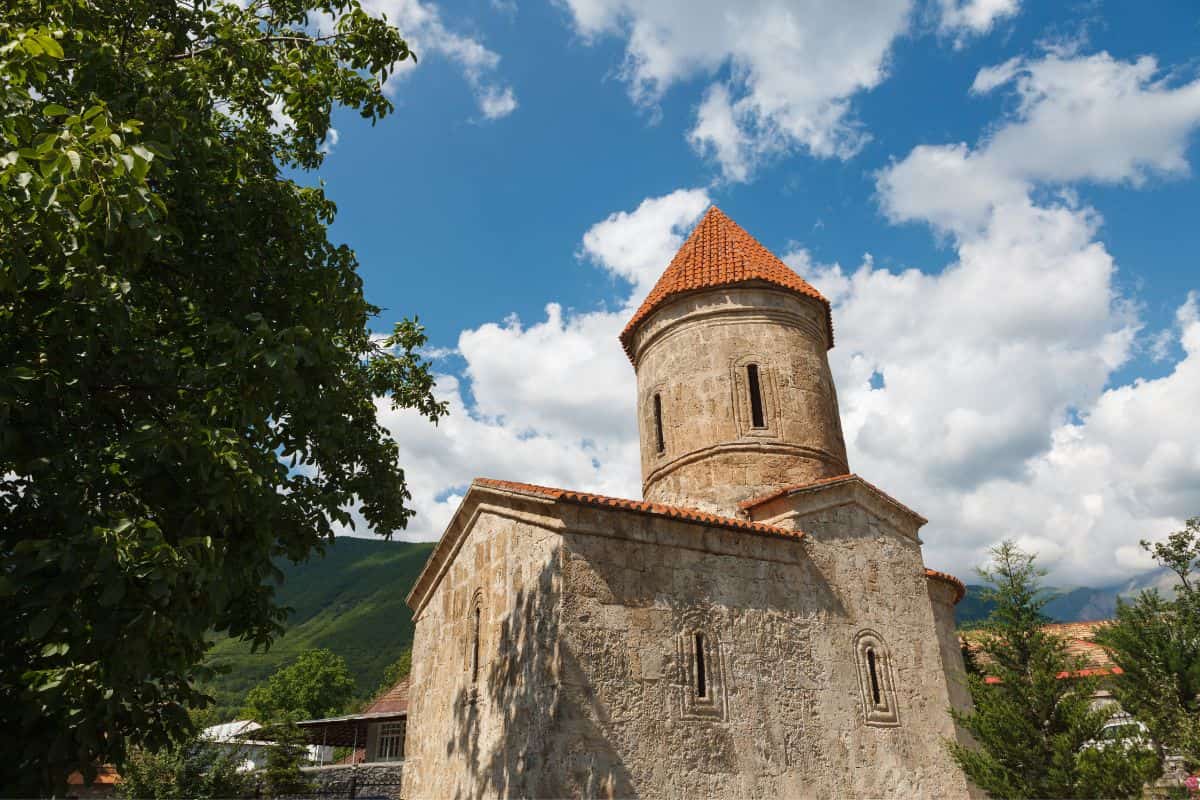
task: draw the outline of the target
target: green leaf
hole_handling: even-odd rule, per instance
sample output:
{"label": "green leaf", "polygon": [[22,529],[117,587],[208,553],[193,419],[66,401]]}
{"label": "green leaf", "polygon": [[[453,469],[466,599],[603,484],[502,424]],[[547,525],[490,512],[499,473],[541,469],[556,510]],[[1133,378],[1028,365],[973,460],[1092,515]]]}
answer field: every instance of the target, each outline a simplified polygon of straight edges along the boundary
{"label": "green leaf", "polygon": [[57,618],[57,613],[52,609],[46,609],[36,615],[29,625],[28,632],[28,637],[36,641],[44,638],[53,625]]}
{"label": "green leaf", "polygon": [[49,103],[43,109],[43,115],[49,118],[68,115],[71,113],[69,109],[57,103]]}
{"label": "green leaf", "polygon": [[36,38],[38,42],[46,54],[56,59],[60,59],[64,57],[64,51],[57,41],[53,37],[46,35],[41,35]]}
{"label": "green leaf", "polygon": [[106,584],[98,599],[99,604],[104,607],[109,608],[117,604],[123,597],[125,593],[125,587],[123,582],[116,580]]}

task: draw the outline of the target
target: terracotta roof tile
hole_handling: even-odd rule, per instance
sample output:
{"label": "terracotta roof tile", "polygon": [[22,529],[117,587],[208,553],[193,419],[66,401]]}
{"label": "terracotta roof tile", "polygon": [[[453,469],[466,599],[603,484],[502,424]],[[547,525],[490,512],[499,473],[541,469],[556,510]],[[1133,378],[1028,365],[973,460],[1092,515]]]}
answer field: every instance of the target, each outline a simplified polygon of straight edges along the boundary
{"label": "terracotta roof tile", "polygon": [[955,604],[962,600],[966,593],[966,587],[961,580],[950,574],[927,568],[925,568],[925,574],[928,579],[939,580],[950,584],[955,587],[956,591]]}
{"label": "terracotta roof tile", "polygon": [[797,539],[804,536],[802,531],[740,519],[724,517],[693,509],[574,491],[557,488],[485,478],[476,478],[474,483],[479,486],[540,496],[557,501],[574,503],[581,505],[617,508],[633,512],[678,519],[753,533]]}
{"label": "terracotta roof tile", "polygon": [[362,713],[399,712],[406,712],[409,698],[409,678],[405,677],[388,690],[376,698]]}
{"label": "terracotta roof tile", "polygon": [[[1067,655],[1072,658],[1083,658],[1084,668],[1078,671],[1059,673],[1058,678],[1115,675],[1123,674],[1122,670],[1112,659],[1108,651],[1093,641],[1096,631],[1112,622],[1108,620],[1045,624],[1042,630],[1056,635],[1065,640]],[[969,631],[962,634],[972,651],[979,651],[979,637],[986,635],[984,631]],[[996,678],[989,678],[988,682],[996,682]]]}
{"label": "terracotta roof tile", "polygon": [[716,207],[712,206],[691,233],[620,335],[623,347],[632,360],[631,344],[633,332],[644,319],[673,296],[690,291],[760,280],[819,300],[825,307],[826,324],[831,348],[833,340],[832,320],[828,300],[758,241]]}

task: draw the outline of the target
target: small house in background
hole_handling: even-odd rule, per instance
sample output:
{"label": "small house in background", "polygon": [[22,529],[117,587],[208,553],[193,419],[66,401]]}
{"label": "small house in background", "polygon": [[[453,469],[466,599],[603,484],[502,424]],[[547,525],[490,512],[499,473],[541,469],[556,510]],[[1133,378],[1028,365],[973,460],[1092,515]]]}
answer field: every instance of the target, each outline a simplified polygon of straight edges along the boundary
{"label": "small house in background", "polygon": [[[1071,659],[1083,659],[1082,670],[1078,672],[1062,673],[1059,677],[1064,679],[1075,677],[1097,677],[1106,678],[1122,674],[1121,668],[1114,662],[1106,649],[1093,640],[1098,631],[1112,620],[1089,621],[1045,624],[1042,628],[1044,632],[1055,635],[1065,642],[1067,656]],[[980,657],[980,667],[986,672],[986,656],[981,653],[981,639],[987,634],[982,630],[971,630],[960,634],[968,649]],[[1112,703],[1112,696],[1103,682],[1096,696],[1097,702]]]}
{"label": "small house in background", "polygon": [[[247,772],[257,770],[266,766],[268,755],[275,742],[271,741],[260,724],[252,720],[239,720],[204,728],[199,738],[239,760],[239,771]],[[331,760],[333,753],[333,746],[308,745],[307,760],[317,763],[323,763]]]}
{"label": "small house in background", "polygon": [[312,748],[319,748],[325,755],[315,765],[303,768],[306,776],[314,785],[314,793],[326,797],[400,798],[409,697],[409,681],[406,677],[378,696],[361,711],[355,714],[301,721],[297,723]]}
{"label": "small house in background", "polygon": [[407,721],[409,682],[407,676],[375,699],[362,711],[355,714],[297,722],[312,746],[350,748],[351,752],[337,761],[344,765],[377,762],[398,762],[404,759],[404,743]]}

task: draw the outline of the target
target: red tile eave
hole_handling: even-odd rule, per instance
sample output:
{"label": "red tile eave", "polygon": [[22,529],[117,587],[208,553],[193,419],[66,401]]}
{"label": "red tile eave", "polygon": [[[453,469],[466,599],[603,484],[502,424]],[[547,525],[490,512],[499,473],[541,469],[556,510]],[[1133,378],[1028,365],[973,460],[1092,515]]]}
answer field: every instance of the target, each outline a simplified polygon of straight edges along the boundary
{"label": "red tile eave", "polygon": [[[1114,666],[1110,668],[1092,668],[1074,671],[1063,671],[1057,674],[1056,678],[1060,680],[1085,677],[1101,677],[1113,675],[1122,675],[1123,671],[1119,666]],[[1003,682],[1000,678],[993,676],[987,676],[984,680],[985,684],[995,685]]]}
{"label": "red tile eave", "polygon": [[758,534],[795,539],[804,537],[804,532],[787,528],[739,519],[724,517],[699,510],[575,491],[558,488],[487,478],[476,478],[474,484],[483,487],[543,497],[553,500],[594,507],[616,508],[637,513],[682,520]]}
{"label": "red tile eave", "polygon": [[766,494],[743,501],[738,506],[747,512],[751,509],[789,494],[826,485],[830,485],[845,482],[858,481],[886,501],[919,520],[924,524],[928,522],[925,518],[910,508],[901,503],[878,487],[854,473],[843,474],[810,482],[786,486]]}
{"label": "red tile eave", "polygon": [[966,593],[966,586],[960,579],[948,573],[926,568],[924,573],[928,579],[937,580],[948,583],[954,587],[956,591],[954,603],[956,604],[962,600]]}
{"label": "red tile eave", "polygon": [[403,713],[407,711],[409,690],[409,678],[404,678],[385,692],[376,697],[363,712],[364,714],[377,713]]}
{"label": "red tile eave", "polygon": [[818,300],[824,306],[829,347],[833,346],[832,316],[829,301],[758,241],[714,205],[696,226],[619,336],[628,357],[633,360],[632,345],[633,333],[642,322],[660,307],[678,296],[700,290],[762,282]]}

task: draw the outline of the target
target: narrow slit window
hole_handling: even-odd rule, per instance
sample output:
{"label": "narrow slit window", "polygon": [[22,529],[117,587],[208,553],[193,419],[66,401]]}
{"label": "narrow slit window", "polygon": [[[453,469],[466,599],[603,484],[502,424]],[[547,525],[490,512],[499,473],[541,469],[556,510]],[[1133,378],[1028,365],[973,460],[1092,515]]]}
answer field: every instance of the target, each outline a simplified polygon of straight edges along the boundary
{"label": "narrow slit window", "polygon": [[747,374],[752,424],[753,428],[765,428],[765,422],[758,365],[750,363],[747,367]]}
{"label": "narrow slit window", "polygon": [[694,636],[695,643],[696,689],[697,696],[701,698],[707,698],[707,680],[704,650],[704,639],[702,633],[697,632]]}
{"label": "narrow slit window", "polygon": [[477,605],[474,610],[473,619],[473,634],[471,668],[471,679],[472,683],[476,683],[478,678],[480,657],[480,638],[481,616],[481,607]]}
{"label": "narrow slit window", "polygon": [[869,679],[873,702],[877,706],[881,704],[881,696],[878,678],[875,652],[873,648],[868,648],[866,653],[868,664]]}
{"label": "narrow slit window", "polygon": [[661,454],[665,451],[665,443],[663,425],[661,395],[656,393],[653,398],[653,409],[657,452]]}

